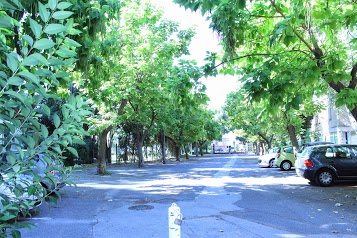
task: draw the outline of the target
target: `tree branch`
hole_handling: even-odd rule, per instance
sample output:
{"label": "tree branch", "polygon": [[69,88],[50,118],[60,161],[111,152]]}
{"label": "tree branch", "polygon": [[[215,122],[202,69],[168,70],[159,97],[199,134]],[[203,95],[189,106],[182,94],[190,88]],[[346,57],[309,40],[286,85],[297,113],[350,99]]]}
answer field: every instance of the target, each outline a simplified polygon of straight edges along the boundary
{"label": "tree branch", "polygon": [[[306,46],[311,52],[315,54],[314,52],[315,52],[314,50],[302,36],[293,28],[292,29],[294,33]],[[282,17],[286,18],[285,14],[282,12],[280,8],[278,8],[275,2],[276,1],[271,0],[270,1],[272,5],[276,10],[279,14],[280,13]]]}
{"label": "tree branch", "polygon": [[356,87],[357,81],[357,62],[353,67],[351,71],[351,80],[349,84],[348,88],[353,89],[357,88]]}
{"label": "tree branch", "polygon": [[[249,54],[241,56],[224,61],[214,66],[206,73],[200,76],[198,79],[206,75],[210,72],[222,65],[227,63],[242,59],[243,58],[251,57],[262,56],[275,56],[283,53],[270,54],[262,53],[253,54],[255,53],[251,54]],[[293,50],[288,52],[300,52],[305,54],[309,54],[308,53],[301,50]]]}
{"label": "tree branch", "polygon": [[118,110],[118,115],[122,115],[125,107],[127,105],[128,101],[127,99],[122,99],[121,102],[121,104]]}

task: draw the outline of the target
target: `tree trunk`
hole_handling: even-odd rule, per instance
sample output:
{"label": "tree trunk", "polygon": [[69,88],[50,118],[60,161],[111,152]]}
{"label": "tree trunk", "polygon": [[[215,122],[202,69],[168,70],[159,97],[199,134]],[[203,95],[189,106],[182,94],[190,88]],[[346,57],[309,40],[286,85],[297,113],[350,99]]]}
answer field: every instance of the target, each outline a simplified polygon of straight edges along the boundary
{"label": "tree trunk", "polygon": [[198,157],[198,142],[195,142],[195,156]]}
{"label": "tree trunk", "polygon": [[140,168],[144,167],[144,159],[143,148],[143,144],[140,140],[140,142],[137,142],[138,158],[138,167]]}
{"label": "tree trunk", "polygon": [[257,141],[255,142],[254,143],[255,147],[256,155],[260,155],[260,143],[261,142]]}
{"label": "tree trunk", "polygon": [[110,164],[112,163],[111,156],[111,150],[113,142],[113,138],[114,134],[113,132],[109,131],[109,136],[107,136],[107,142],[106,151],[106,155],[107,163]]}
{"label": "tree trunk", "polygon": [[268,146],[268,148],[271,148],[272,143],[274,136],[275,135],[271,135],[269,138],[260,133],[257,134],[264,140],[264,141]]}
{"label": "tree trunk", "polygon": [[127,163],[128,159],[128,143],[129,145],[128,138],[128,134],[126,134],[124,138],[124,159],[123,157],[124,163]]}
{"label": "tree trunk", "polygon": [[185,146],[184,148],[186,161],[187,160],[189,159],[189,151],[188,153],[189,149],[188,146]]}
{"label": "tree trunk", "polygon": [[290,139],[293,146],[294,147],[294,151],[298,151],[299,147],[298,141],[296,135],[295,127],[292,125],[288,125],[287,128]]}
{"label": "tree trunk", "polygon": [[143,143],[144,139],[142,134],[142,126],[138,125],[136,125],[136,140],[138,156],[138,167],[141,168],[144,166],[144,160],[143,147]]}
{"label": "tree trunk", "polygon": [[176,161],[180,161],[180,147],[175,144],[174,147],[175,153]]}
{"label": "tree trunk", "polygon": [[160,139],[162,152],[161,155],[162,163],[165,164],[166,164],[166,149],[165,134],[163,129],[162,128],[160,135],[161,133],[161,141]]}
{"label": "tree trunk", "polygon": [[98,163],[98,174],[103,175],[106,173],[106,159],[107,141],[107,136],[109,132],[111,129],[111,127],[104,129],[99,135],[99,140]]}

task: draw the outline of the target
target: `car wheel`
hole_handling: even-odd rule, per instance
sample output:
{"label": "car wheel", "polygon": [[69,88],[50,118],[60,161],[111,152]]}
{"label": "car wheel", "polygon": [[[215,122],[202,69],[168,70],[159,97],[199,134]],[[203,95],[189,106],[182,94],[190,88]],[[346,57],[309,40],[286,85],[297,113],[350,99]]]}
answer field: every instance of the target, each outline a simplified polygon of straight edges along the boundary
{"label": "car wheel", "polygon": [[316,183],[320,185],[321,186],[325,187],[330,186],[332,185],[335,179],[335,175],[334,174],[331,170],[327,169],[323,169],[319,171],[318,172],[316,176]]}
{"label": "car wheel", "polygon": [[269,162],[269,167],[272,168],[274,167],[274,159],[271,159]]}
{"label": "car wheel", "polygon": [[290,161],[283,161],[280,166],[280,169],[284,171],[287,171],[291,169],[292,165]]}

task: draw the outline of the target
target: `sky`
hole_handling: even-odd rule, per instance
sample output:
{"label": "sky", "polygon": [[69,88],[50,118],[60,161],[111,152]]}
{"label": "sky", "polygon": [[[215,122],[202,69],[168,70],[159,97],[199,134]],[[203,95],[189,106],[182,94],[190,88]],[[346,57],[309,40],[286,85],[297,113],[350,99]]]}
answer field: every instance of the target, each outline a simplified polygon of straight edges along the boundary
{"label": "sky", "polygon": [[[196,35],[191,44],[189,50],[191,54],[190,59],[195,59],[198,63],[199,66],[201,66],[206,55],[206,51],[216,52],[220,50],[218,37],[209,27],[209,22],[205,21],[205,17],[199,12],[192,12],[181,7],[177,4],[175,4],[169,0],[154,0],[154,2],[164,7],[165,11],[164,17],[180,23],[180,28],[185,29],[189,27],[196,26]],[[215,76],[217,77],[203,78],[200,80],[207,86],[206,94],[210,97],[209,108],[213,110],[219,110],[224,104],[226,96],[229,92],[234,91],[237,87],[237,78],[230,76]]]}

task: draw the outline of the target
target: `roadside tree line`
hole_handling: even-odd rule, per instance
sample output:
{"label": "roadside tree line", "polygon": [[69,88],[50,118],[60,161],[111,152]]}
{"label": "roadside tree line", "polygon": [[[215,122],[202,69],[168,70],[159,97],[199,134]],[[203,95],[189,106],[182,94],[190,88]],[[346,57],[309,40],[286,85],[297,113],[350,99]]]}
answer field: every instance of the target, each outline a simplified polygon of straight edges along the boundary
{"label": "roadside tree line", "polygon": [[[82,156],[77,149],[89,142],[92,135],[99,139],[98,160],[98,174],[105,174],[111,134],[119,128],[130,131],[137,147],[140,168],[144,165],[143,146],[160,140],[163,161],[165,161],[165,140],[171,140],[176,158],[180,157],[180,149],[191,143],[202,145],[207,141],[219,138],[221,133],[220,126],[214,119],[214,113],[206,108],[208,99],[205,93],[205,87],[199,80],[207,66],[200,66],[194,61],[179,59],[184,55],[189,54],[188,47],[195,33],[194,29],[181,29],[178,23],[163,18],[163,11],[149,1],[129,0],[118,1],[34,0],[0,0],[0,125],[1,175],[6,175],[6,180],[1,176],[1,181],[18,199],[27,196],[35,196],[42,202],[48,198],[55,202],[50,194],[59,194],[56,190],[44,192],[44,188],[39,186],[41,178],[34,172],[35,158],[41,154],[46,154],[58,164],[62,164],[71,153],[76,159]],[[20,227],[31,227],[31,224],[17,222],[19,212],[27,214],[29,209],[38,201],[26,199],[16,203],[12,196],[1,194],[0,237],[12,236],[21,237]],[[33,181],[27,186],[6,186],[17,184],[25,173],[31,173]],[[70,175],[73,168],[50,167],[60,171],[68,184],[72,183]],[[50,171],[47,178],[52,179]]]}
{"label": "roadside tree line", "polygon": [[[235,128],[243,129],[247,134],[270,145],[275,135],[277,141],[289,141],[297,150],[299,146],[298,140],[307,139],[312,117],[318,113],[324,105],[316,99],[327,94],[333,97],[336,107],[346,106],[353,117],[357,120],[357,64],[355,55],[357,50],[357,34],[356,30],[357,22],[357,6],[356,1],[347,0],[339,1],[312,1],[288,0],[284,1],[268,0],[253,1],[235,0],[220,1],[210,0],[201,1],[197,0],[174,0],[178,4],[194,11],[200,11],[211,22],[210,27],[220,35],[224,49],[222,54],[215,55],[214,62],[218,62],[210,70],[218,70],[222,73],[238,76],[242,86],[228,97],[226,105],[226,111]],[[289,138],[278,138],[286,134]]]}

